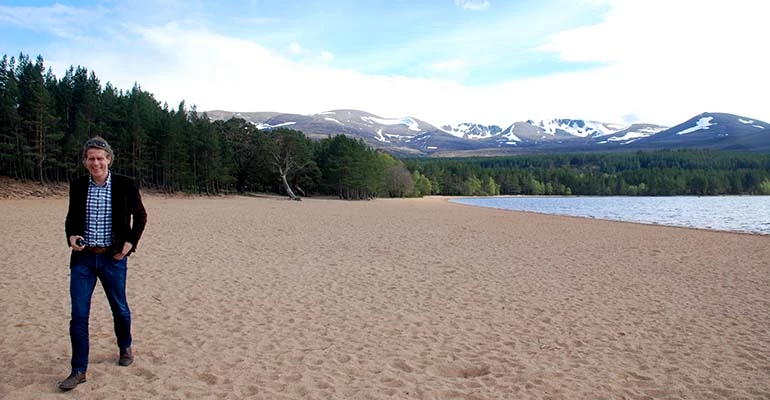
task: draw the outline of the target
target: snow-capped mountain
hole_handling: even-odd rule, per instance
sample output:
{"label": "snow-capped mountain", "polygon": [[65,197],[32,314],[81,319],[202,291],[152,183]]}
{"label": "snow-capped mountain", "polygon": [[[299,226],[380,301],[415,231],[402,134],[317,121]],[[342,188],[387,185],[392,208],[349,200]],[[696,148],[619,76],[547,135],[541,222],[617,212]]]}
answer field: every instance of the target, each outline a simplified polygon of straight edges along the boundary
{"label": "snow-capped mountain", "polygon": [[542,129],[544,135],[561,136],[567,135],[584,138],[589,137],[598,137],[611,134],[627,128],[627,126],[600,122],[568,119],[554,119],[549,121],[543,121],[535,122],[530,120],[526,122],[531,125]]}
{"label": "snow-capped mountain", "polygon": [[449,125],[442,125],[441,130],[456,137],[466,139],[481,139],[490,138],[498,135],[502,132],[501,128],[495,125],[485,125],[467,122],[453,126]]}
{"label": "snow-capped mountain", "polygon": [[652,124],[644,124],[636,123],[626,128],[597,138],[599,138],[598,144],[616,143],[626,145],[637,141],[657,134],[667,129],[666,127]]}
{"label": "snow-capped mountain", "polygon": [[770,125],[766,122],[725,113],[702,113],[682,123],[656,134],[641,141],[644,145],[661,148],[680,147],[684,143],[689,147],[706,148],[724,150],[731,150],[765,152],[770,152]]}
{"label": "snow-capped mountain", "polygon": [[496,154],[552,152],[642,150],[702,147],[716,149],[770,151],[770,127],[766,122],[725,113],[704,113],[672,128],[651,124],[639,124],[625,125],[577,119],[559,119],[515,122],[505,128],[469,122],[438,127],[414,117],[384,118],[359,110],[335,110],[309,115],[289,114],[270,112],[238,113],[214,110],[206,112],[210,119],[219,120],[235,117],[245,119],[261,129],[290,128],[303,132],[309,137],[317,139],[339,134],[360,138],[372,146],[403,155],[441,154],[445,155]]}

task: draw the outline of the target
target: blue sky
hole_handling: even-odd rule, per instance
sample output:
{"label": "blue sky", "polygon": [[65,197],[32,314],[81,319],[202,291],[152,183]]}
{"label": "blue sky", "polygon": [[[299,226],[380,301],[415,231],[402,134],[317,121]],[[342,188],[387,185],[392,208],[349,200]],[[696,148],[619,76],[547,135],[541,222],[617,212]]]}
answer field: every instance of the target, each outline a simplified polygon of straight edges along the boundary
{"label": "blue sky", "polygon": [[135,82],[174,108],[182,99],[199,110],[276,111],[307,114],[342,108],[363,109],[385,118],[416,117],[435,124],[470,122],[505,125],[525,119],[576,118],[625,123],[637,121],[673,125],[704,111],[725,112],[770,121],[766,98],[770,85],[764,17],[770,6],[759,0],[704,1],[688,0],[370,0],[200,1],[190,0],[14,1],[0,0],[0,52],[10,55],[41,55],[59,78],[69,66],[82,66],[94,71],[103,84],[109,82],[121,89],[129,89]]}

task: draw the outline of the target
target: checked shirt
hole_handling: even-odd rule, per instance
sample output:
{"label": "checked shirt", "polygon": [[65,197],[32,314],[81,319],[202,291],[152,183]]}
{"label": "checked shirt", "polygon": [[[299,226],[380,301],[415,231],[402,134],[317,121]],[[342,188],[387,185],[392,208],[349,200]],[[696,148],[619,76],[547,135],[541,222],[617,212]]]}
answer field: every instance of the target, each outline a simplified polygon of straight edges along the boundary
{"label": "checked shirt", "polygon": [[109,247],[111,244],[112,220],[111,183],[111,174],[110,172],[104,185],[98,186],[91,177],[89,185],[86,208],[86,226],[84,238],[87,246],[102,247]]}

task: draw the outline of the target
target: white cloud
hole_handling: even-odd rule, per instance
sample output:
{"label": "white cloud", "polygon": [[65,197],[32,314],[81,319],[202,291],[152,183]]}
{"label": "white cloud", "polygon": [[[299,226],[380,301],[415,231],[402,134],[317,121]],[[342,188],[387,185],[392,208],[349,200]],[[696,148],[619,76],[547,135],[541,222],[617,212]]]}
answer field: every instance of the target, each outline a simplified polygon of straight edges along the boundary
{"label": "white cloud", "polygon": [[293,42],[289,45],[287,54],[289,57],[299,62],[310,63],[308,64],[317,63],[325,64],[333,61],[335,57],[333,53],[325,50],[320,51],[316,51],[308,49],[296,42]]}
{"label": "white cloud", "polygon": [[[125,48],[93,49],[68,56],[96,71],[103,84],[109,81],[118,88],[127,89],[138,81],[144,90],[154,94],[159,101],[168,103],[173,108],[184,99],[188,106],[196,105],[199,111],[222,109],[237,111],[265,110],[304,113],[311,113],[340,108],[358,108],[380,114],[385,117],[415,116],[439,118],[445,111],[455,109],[451,100],[466,89],[459,86],[438,81],[418,80],[395,76],[370,76],[348,69],[333,69],[323,65],[298,62],[251,41],[235,39],[211,33],[186,30],[181,24],[168,24],[160,27],[147,27],[136,30],[138,42],[131,44],[146,51],[143,57],[137,57]],[[55,71],[64,71],[71,63],[62,59],[52,61]],[[442,111],[435,113],[425,110],[426,101]]]}
{"label": "white cloud", "polygon": [[490,5],[489,0],[455,0],[455,5],[461,8],[470,10],[475,11],[481,11],[489,9]]}
{"label": "white cloud", "polygon": [[302,47],[299,43],[293,42],[292,42],[289,47],[289,53],[293,55],[299,56],[304,54],[308,51]]}
{"label": "white cloud", "polygon": [[[66,46],[56,45],[45,60],[59,76],[71,65],[83,65],[96,72],[103,84],[110,80],[117,88],[128,89],[136,82],[161,101],[167,101],[172,108],[182,100],[189,106],[195,104],[199,110],[266,111],[312,113],[341,108],[359,108],[386,118],[413,116],[436,124],[472,121],[506,126],[514,121],[560,117],[593,119],[609,122],[646,122],[673,125],[704,111],[728,112],[770,121],[765,102],[757,100],[758,94],[770,92],[770,80],[766,78],[770,63],[764,56],[764,3],[745,0],[733,0],[729,3],[649,0],[583,0],[605,1],[611,8],[600,23],[554,34],[536,49],[570,62],[600,63],[593,68],[472,87],[444,79],[418,79],[402,76],[368,75],[349,67],[332,67],[336,55],[329,51],[306,48],[296,41],[277,51],[255,41],[235,38],[202,30],[195,23],[182,21],[158,26],[133,26],[119,36],[104,37],[102,45],[91,40],[86,48],[75,42]],[[452,58],[433,64],[435,76],[454,78],[463,73],[479,73],[472,62]],[[467,6],[470,2],[456,1],[457,6]]]}
{"label": "white cloud", "polygon": [[467,67],[467,63],[465,60],[461,60],[457,59],[458,60],[450,60],[439,62],[433,64],[432,68],[437,71],[448,71],[465,70]]}
{"label": "white cloud", "polygon": [[560,82],[561,93],[567,92],[567,98],[573,100],[572,109],[578,113],[583,106],[577,101],[582,95],[583,103],[593,103],[593,113],[599,115],[612,110],[612,116],[621,105],[627,110],[617,116],[634,113],[650,122],[673,124],[703,111],[718,111],[768,116],[754,93],[766,93],[770,87],[764,71],[770,70],[770,62],[763,56],[765,16],[770,8],[763,2],[736,0],[723,2],[640,0],[608,0],[611,10],[600,24],[564,31],[550,37],[538,50],[556,53],[563,60],[573,62],[599,62],[603,67],[575,75],[580,81],[564,80],[563,76],[551,77],[543,84],[553,87],[553,83]]}
{"label": "white cloud", "polygon": [[80,36],[84,31],[84,25],[94,23],[102,18],[100,9],[93,10],[81,9],[56,3],[49,7],[14,7],[0,6],[0,23],[7,23],[31,30],[40,31],[50,31],[59,37],[72,39]]}
{"label": "white cloud", "polygon": [[763,6],[761,2],[743,0],[706,2],[689,0],[668,1],[654,0],[611,0],[612,8],[600,24],[563,31],[553,36],[542,46],[540,50],[557,52],[565,61],[598,61],[607,63],[636,59],[641,55],[649,55],[657,58],[670,57],[679,58],[683,55],[709,51],[716,48],[721,48],[730,53],[739,53],[746,50],[751,51],[751,46],[760,44],[764,14],[770,10],[770,6]]}

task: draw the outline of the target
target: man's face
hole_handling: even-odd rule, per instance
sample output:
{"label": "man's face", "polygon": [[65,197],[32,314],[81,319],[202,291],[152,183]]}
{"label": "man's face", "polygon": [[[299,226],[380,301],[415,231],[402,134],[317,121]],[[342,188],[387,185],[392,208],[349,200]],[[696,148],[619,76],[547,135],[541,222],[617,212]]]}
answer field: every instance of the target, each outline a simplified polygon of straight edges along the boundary
{"label": "man's face", "polygon": [[101,149],[90,148],[87,150],[84,163],[86,168],[94,179],[100,181],[108,176],[108,170],[111,160],[106,151]]}

